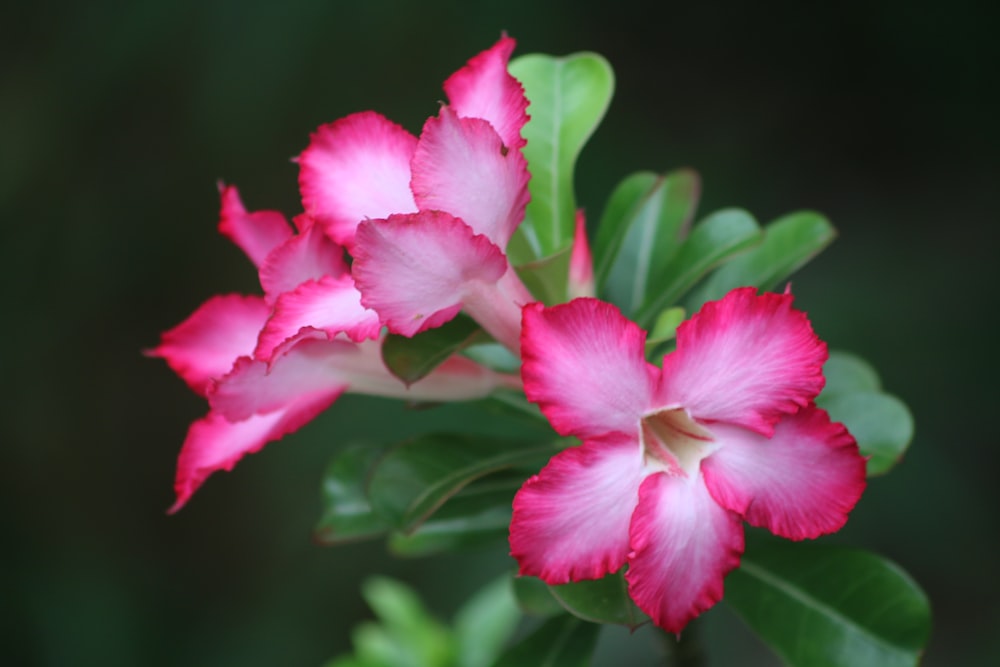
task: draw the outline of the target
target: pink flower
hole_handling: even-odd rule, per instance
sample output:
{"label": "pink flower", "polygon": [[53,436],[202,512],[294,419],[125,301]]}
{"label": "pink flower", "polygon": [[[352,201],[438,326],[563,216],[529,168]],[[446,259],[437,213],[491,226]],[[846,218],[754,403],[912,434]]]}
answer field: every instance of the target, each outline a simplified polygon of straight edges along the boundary
{"label": "pink flower", "polygon": [[419,139],[376,112],[360,112],[319,128],[299,158],[302,200],[305,210],[354,256],[352,271],[365,306],[376,311],[390,331],[408,336],[442,324],[464,309],[494,337],[514,350],[520,343],[520,307],[533,299],[508,262],[503,250],[523,217],[529,197],[527,164],[520,150],[525,143],[519,132],[527,120],[527,100],[520,84],[506,70],[515,42],[504,36],[491,48],[474,57],[443,84],[450,102],[425,123]]}
{"label": "pink flower", "polygon": [[791,294],[756,294],[753,288],[740,288],[709,304],[678,328],[676,350],[665,356],[662,369],[644,361],[645,333],[610,304],[586,298],[550,308],[534,303],[523,310],[522,373],[526,395],[539,406],[559,434],[578,436],[583,442],[558,454],[520,489],[515,498],[509,543],[523,575],[534,575],[551,584],[598,578],[628,565],[626,577],[632,599],[659,626],[674,633],[722,598],[724,575],[739,565],[744,546],[742,520],[794,541],[838,531],[865,488],[865,463],[851,434],[812,403],[822,388],[826,345],[815,335],[805,314],[792,308]]}
{"label": "pink flower", "polygon": [[257,267],[265,296],[222,295],[208,300],[181,324],[163,334],[160,345],[148,353],[162,358],[199,394],[209,399],[211,411],[191,425],[181,451],[175,481],[176,501],[170,511],[178,511],[210,474],[231,469],[242,457],[294,431],[318,415],[345,391],[422,400],[467,400],[484,396],[510,380],[463,358],[451,358],[426,377],[408,387],[385,368],[380,357],[381,324],[375,312],[364,308],[344,260],[344,249],[327,237],[323,228],[304,215],[296,219],[297,235],[281,213],[270,211],[247,213],[234,187],[223,187],[220,231],[242,248]]}

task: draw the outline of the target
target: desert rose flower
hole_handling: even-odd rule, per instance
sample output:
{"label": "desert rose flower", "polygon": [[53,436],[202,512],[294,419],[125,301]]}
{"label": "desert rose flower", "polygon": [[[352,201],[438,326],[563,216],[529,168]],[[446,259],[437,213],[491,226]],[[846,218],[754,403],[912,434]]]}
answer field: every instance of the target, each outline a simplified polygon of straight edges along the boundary
{"label": "desert rose flower", "polygon": [[554,584],[602,577],[626,566],[630,597],[660,627],[675,633],[722,598],[724,575],[739,565],[744,546],[742,521],[794,540],[813,538],[840,529],[865,488],[865,463],[852,436],[813,403],[825,383],[821,370],[828,353],[803,312],[793,309],[791,294],[757,294],[753,288],[741,288],[706,306],[678,328],[676,349],[664,357],[661,369],[644,358],[645,333],[610,304],[585,298],[549,308],[534,303],[523,310],[523,388],[560,434],[579,437],[584,443],[560,452],[516,493],[510,536],[511,551],[524,573]]}

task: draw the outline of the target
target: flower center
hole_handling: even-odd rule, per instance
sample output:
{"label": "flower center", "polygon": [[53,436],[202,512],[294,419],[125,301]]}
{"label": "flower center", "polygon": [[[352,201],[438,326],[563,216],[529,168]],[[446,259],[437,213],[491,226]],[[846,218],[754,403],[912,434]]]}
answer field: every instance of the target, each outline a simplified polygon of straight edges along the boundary
{"label": "flower center", "polygon": [[673,475],[689,476],[697,473],[699,462],[714,450],[714,439],[710,431],[693,420],[683,408],[670,408],[648,414],[642,418],[642,441],[645,461],[647,465],[664,468]]}

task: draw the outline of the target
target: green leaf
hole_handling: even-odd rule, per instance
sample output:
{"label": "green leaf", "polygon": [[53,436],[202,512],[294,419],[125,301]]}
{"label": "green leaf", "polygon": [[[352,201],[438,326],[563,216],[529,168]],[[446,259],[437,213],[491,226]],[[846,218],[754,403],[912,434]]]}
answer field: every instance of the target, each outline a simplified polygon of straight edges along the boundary
{"label": "green leaf", "polygon": [[897,464],[912,440],[914,429],[913,419],[906,405],[896,397],[882,393],[869,391],[825,397],[821,394],[816,403],[829,412],[832,420],[844,423],[857,441],[862,455],[870,457],[867,463],[867,474],[871,476],[885,473]]}
{"label": "green leaf", "polygon": [[917,664],[929,636],[930,616],[928,599],[914,581],[896,565],[873,554],[823,545],[805,544],[772,544],[744,556],[741,567],[730,574],[726,581],[725,599],[764,640],[792,667],[908,667]]}
{"label": "green leaf", "polygon": [[580,618],[591,622],[622,625],[632,630],[649,621],[648,617],[635,605],[629,595],[623,574],[619,572],[596,580],[583,581],[551,587],[552,594],[567,611]]}
{"label": "green leaf", "polygon": [[322,493],[323,512],[314,532],[315,539],[322,544],[332,545],[374,537],[387,532],[390,527],[371,507],[365,489],[369,474],[377,460],[383,455],[385,448],[367,443],[352,443],[339,452],[330,462],[323,478]]}
{"label": "green leaf", "polygon": [[644,294],[641,306],[636,314],[636,322],[645,327],[658,312],[673,304],[712,269],[740,253],[760,243],[763,237],[761,229],[750,214],[740,209],[725,209],[712,214],[697,224],[683,243],[672,261],[662,269],[651,284],[653,288]]}
{"label": "green leaf", "polygon": [[881,391],[881,385],[877,372],[864,359],[845,352],[833,351],[823,370],[827,380],[823,391],[816,401],[818,406],[828,411],[833,420],[844,423],[857,441],[862,454],[868,457],[867,472],[869,476],[884,474],[899,462],[912,440],[914,432],[913,418],[905,404],[896,397]]}
{"label": "green leaf", "polygon": [[423,556],[446,551],[451,551],[506,539],[509,529],[513,496],[531,473],[526,471],[519,474],[496,474],[473,482],[445,502],[442,507],[409,534],[395,533],[389,538],[389,549],[399,556]]}
{"label": "green leaf", "polygon": [[613,92],[614,78],[612,68],[603,57],[592,53],[580,53],[559,58],[541,54],[529,54],[510,61],[509,70],[523,85],[530,104],[528,111],[531,117],[521,132],[527,143],[523,150],[532,176],[530,185],[531,197],[524,220],[506,252],[515,266],[551,255],[569,246],[573,237],[576,205],[573,188],[573,175],[576,161],[583,147],[605,114]]}
{"label": "green leaf", "polygon": [[535,297],[547,305],[553,305],[567,301],[569,268],[572,251],[572,246],[568,246],[544,258],[522,264],[516,267],[516,271],[524,284]]}
{"label": "green leaf", "polygon": [[362,594],[382,624],[365,623],[355,629],[353,636],[357,657],[364,662],[403,667],[448,667],[455,662],[456,644],[449,629],[444,626],[429,614],[415,593],[404,584],[382,577],[374,577],[362,584]]}
{"label": "green leaf", "polygon": [[826,381],[822,394],[826,398],[842,394],[846,394],[861,391],[880,391],[881,385],[878,374],[870,364],[858,356],[843,351],[831,350],[823,371]]}
{"label": "green leaf", "polygon": [[824,216],[814,212],[803,211],[790,214],[768,224],[764,230],[764,239],[757,247],[718,268],[692,296],[688,304],[690,313],[696,311],[704,302],[721,298],[732,289],[742,286],[755,286],[764,290],[772,289],[832,242],[836,235],[836,231]]}
{"label": "green leaf", "polygon": [[566,610],[556,599],[550,587],[538,578],[530,576],[518,576],[513,579],[513,591],[519,607],[523,613],[528,615],[545,617],[564,614]]}
{"label": "green leaf", "polygon": [[652,287],[659,289],[694,215],[700,192],[700,178],[692,170],[678,170],[661,177],[641,172],[625,179],[613,193],[601,219],[595,244],[595,281],[602,291],[627,314],[634,314],[647,300]]}
{"label": "green leaf", "polygon": [[503,654],[498,661],[494,663],[494,667],[584,667],[589,664],[597,638],[599,625],[582,621],[571,615],[563,615],[548,620],[534,632],[521,642]]}
{"label": "green leaf", "polygon": [[493,472],[517,466],[525,466],[537,471],[559,448],[558,442],[516,441],[475,436],[444,434],[435,434],[421,437],[401,444],[389,452],[377,463],[368,486],[368,495],[375,511],[403,532],[413,531],[448,499],[472,481]]}
{"label": "green leaf", "polygon": [[505,574],[484,587],[462,606],[456,615],[454,625],[458,648],[458,666],[463,667],[487,667],[495,660],[504,644],[515,629],[521,617],[512,591],[510,575]]}
{"label": "green leaf", "polygon": [[390,334],[386,336],[381,349],[382,359],[387,369],[406,384],[410,385],[424,377],[453,354],[474,343],[489,339],[476,322],[467,316],[461,315],[439,327],[427,330],[409,338],[398,334]]}

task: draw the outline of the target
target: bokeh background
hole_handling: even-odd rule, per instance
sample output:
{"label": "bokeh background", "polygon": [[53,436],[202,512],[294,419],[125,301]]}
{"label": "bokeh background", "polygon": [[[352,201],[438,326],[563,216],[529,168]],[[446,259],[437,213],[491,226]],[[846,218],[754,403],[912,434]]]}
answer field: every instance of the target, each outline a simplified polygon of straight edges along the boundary
{"label": "bokeh background", "polygon": [[[832,347],[854,350],[877,364],[887,388],[906,400],[917,417],[917,438],[901,467],[873,482],[840,539],[881,552],[904,566],[929,591],[936,619],[926,665],[995,665],[1000,612],[997,410],[997,192],[999,146],[996,13],[973,1],[804,3],[451,1],[413,3],[202,0],[139,2],[38,0],[7,5],[0,13],[0,216],[3,222],[2,437],[2,655],[11,665],[317,665],[347,649],[351,627],[368,613],[358,594],[358,581],[378,570],[412,581],[444,619],[474,587],[512,565],[499,549],[429,560],[395,561],[380,542],[329,549],[311,543],[323,466],[351,438],[392,438],[454,422],[454,411],[407,412],[394,403],[346,397],[314,424],[211,480],[179,515],[168,518],[174,461],[188,424],[205,408],[163,364],[139,354],[213,293],[254,290],[256,276],[238,250],[215,233],[218,178],[239,185],[249,207],[298,212],[295,156],[316,126],[356,110],[375,108],[416,132],[437,107],[443,79],[505,30],[520,40],[518,53],[598,50],[617,70],[617,93],[605,122],[584,153],[578,171],[578,198],[595,220],[614,184],[632,170],[694,166],[705,178],[703,211],[739,204],[765,222],[797,208],[826,212],[842,232],[838,242],[793,279],[797,298]],[[722,606],[710,616],[711,665],[778,664]],[[600,664],[640,664],[649,636],[610,632],[602,638]]]}

